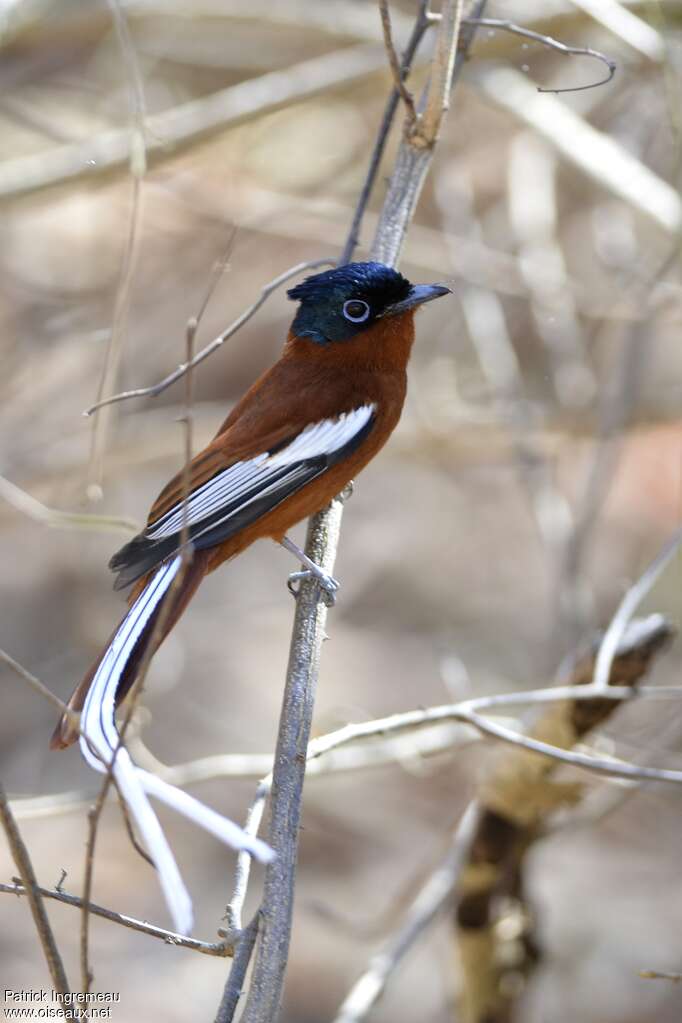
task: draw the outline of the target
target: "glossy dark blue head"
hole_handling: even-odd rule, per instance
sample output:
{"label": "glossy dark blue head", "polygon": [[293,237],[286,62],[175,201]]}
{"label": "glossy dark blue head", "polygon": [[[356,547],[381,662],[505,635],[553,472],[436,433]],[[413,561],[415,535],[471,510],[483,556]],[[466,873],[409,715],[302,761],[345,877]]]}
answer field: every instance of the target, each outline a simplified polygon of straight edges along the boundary
{"label": "glossy dark blue head", "polygon": [[377,319],[401,313],[420,304],[448,293],[450,289],[441,285],[413,285],[396,270],[378,262],[355,262],[309,277],[287,292],[289,298],[301,304],[292,325],[293,333],[300,337],[308,337],[318,344],[347,341],[371,326]]}

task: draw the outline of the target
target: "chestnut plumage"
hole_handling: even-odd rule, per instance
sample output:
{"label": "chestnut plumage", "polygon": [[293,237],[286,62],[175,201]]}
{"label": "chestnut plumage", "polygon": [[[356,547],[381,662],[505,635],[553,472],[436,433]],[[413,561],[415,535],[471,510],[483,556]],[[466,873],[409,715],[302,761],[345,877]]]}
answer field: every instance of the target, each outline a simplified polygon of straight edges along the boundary
{"label": "chestnut plumage", "polygon": [[[413,311],[420,305],[450,292],[444,285],[412,285],[402,274],[378,262],[357,262],[312,276],[287,292],[299,306],[280,358],[244,395],[221,426],[212,442],[191,461],[188,505],[184,508],[185,477],[182,471],[167,484],[151,508],[146,529],[115,554],[109,565],[117,574],[117,588],[133,584],[129,610],[89,672],[72,694],[68,707],[79,713],[101,693],[113,694],[111,712],[129,690],[148,645],[167,591],[172,602],[157,646],[175,624],[205,575],[261,537],[282,541],[290,527],[324,507],[383,447],[400,418],[406,391],[406,369],[414,337]],[[192,562],[176,587],[172,586],[186,522],[192,546]],[[78,735],[64,715],[51,738],[54,749],[70,745]]]}

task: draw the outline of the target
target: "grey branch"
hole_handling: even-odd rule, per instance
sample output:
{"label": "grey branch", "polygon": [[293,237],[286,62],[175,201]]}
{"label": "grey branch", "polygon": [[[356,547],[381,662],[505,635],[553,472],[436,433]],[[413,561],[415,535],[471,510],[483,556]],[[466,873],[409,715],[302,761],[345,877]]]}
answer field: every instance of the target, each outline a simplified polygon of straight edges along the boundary
{"label": "grey branch", "polygon": [[[206,942],[179,934],[90,902],[88,906],[89,913],[125,927],[164,941],[166,944],[184,948],[211,956],[228,957],[234,953],[230,941]],[[41,896],[82,910],[83,899],[60,890],[38,887],[37,890]],[[28,897],[29,891],[23,883],[6,884],[0,882],[0,893]]]}
{"label": "grey branch", "polygon": [[[273,777],[269,841],[279,855],[266,871],[261,928],[250,990],[241,1023],[272,1023],[278,1015],[288,954],[292,918],[298,834],[305,763],[327,610],[320,598],[319,587],[312,581],[303,584],[298,595]],[[461,0],[447,0],[443,8],[426,107],[427,118],[418,137],[404,138],[392,173],[370,258],[395,266],[432,156],[440,121],[448,104],[452,67],[456,50]],[[336,501],[312,519],[308,527],[306,554],[329,573],[333,570],[342,516],[342,502]]]}
{"label": "grey branch", "polygon": [[61,996],[69,995],[69,987],[63,963],[45,909],[41,890],[38,886],[31,860],[11,811],[4,788],[0,784],[0,819],[7,838],[11,854],[20,875],[22,884],[29,902],[36,929],[46,960],[54,988]]}
{"label": "grey branch", "polygon": [[133,398],[149,396],[155,397],[161,393],[207,358],[239,330],[257,311],[272,293],[288,280],[306,270],[324,266],[333,266],[335,261],[328,259],[318,259],[298,263],[263,286],[260,296],[228,327],[209,344],[196,354],[191,360],[181,364],[178,368],[156,384],[146,387],[119,393],[96,403],[87,409],[84,414],[88,416],[105,406]]}

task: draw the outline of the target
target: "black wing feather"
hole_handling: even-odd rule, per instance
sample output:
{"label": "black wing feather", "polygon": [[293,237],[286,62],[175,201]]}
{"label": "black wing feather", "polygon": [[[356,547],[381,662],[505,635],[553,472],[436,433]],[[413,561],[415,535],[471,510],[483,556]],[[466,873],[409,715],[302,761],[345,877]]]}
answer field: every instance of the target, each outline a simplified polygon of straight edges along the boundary
{"label": "black wing feather", "polygon": [[[259,519],[355,450],[367,436],[373,427],[376,418],[372,415],[366,424],[344,445],[331,453],[297,461],[281,467],[280,471],[271,475],[265,488],[261,481],[245,493],[190,526],[188,533],[194,549],[201,550],[216,546]],[[153,539],[143,532],[124,545],[109,561],[109,568],[117,574],[114,589],[124,589],[146,574],[180,549],[182,530],[170,535]]]}

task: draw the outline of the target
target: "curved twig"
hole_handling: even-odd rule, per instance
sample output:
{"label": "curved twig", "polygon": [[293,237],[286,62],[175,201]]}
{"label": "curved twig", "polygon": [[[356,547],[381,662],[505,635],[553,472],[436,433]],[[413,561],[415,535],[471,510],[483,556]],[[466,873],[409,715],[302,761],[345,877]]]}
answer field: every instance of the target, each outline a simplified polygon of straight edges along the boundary
{"label": "curved twig", "polygon": [[553,37],[524,28],[509,20],[492,18],[462,18],[464,24],[493,28],[508,32],[534,41],[569,56],[585,56],[598,60],[608,68],[608,74],[598,81],[579,86],[559,88],[545,88],[538,86],[537,91],[541,93],[552,93],[556,94],[569,92],[582,91],[605,85],[613,79],[617,68],[616,62],[611,59],[601,52],[589,47],[571,46],[563,43]]}
{"label": "curved twig", "polygon": [[84,411],[84,415],[89,416],[102,407],[133,398],[150,396],[155,397],[161,393],[207,358],[242,327],[256,312],[273,292],[291,278],[307,269],[312,269],[322,266],[334,266],[336,261],[329,259],[319,259],[299,263],[271,280],[262,288],[260,296],[224,331],[208,345],[195,355],[191,361],[183,363],[173,372],[154,385],[123,392],[96,403]]}

